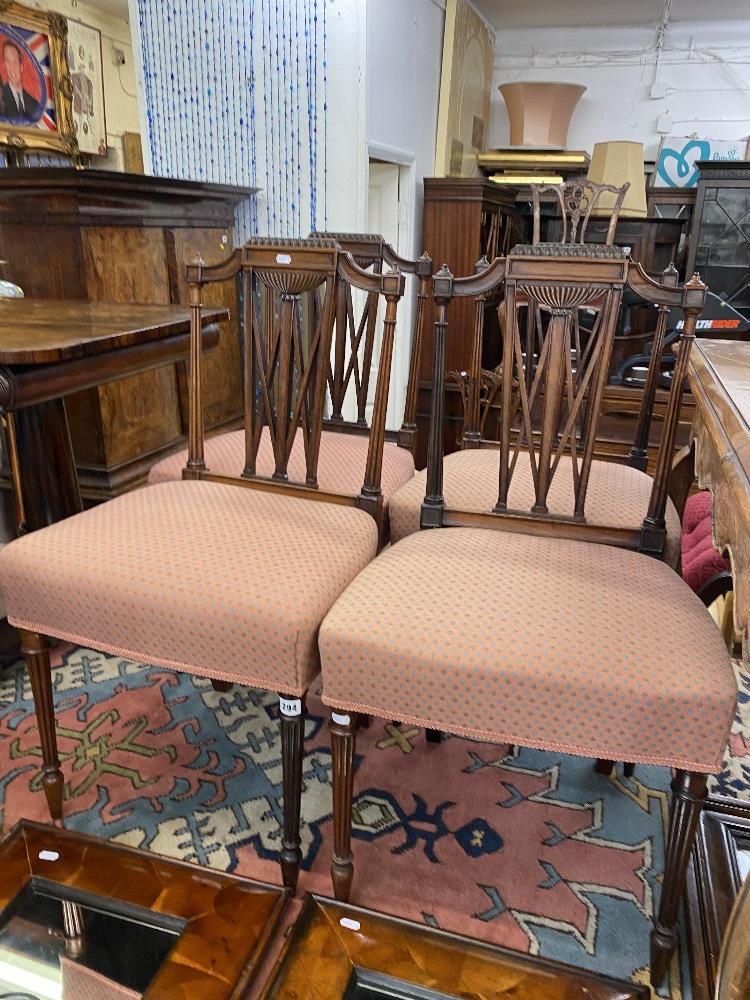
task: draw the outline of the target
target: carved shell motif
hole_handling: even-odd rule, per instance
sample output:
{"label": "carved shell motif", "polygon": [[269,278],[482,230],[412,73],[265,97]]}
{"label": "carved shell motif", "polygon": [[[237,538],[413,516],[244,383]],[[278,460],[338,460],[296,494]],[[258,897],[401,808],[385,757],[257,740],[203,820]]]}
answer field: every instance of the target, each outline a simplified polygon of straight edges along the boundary
{"label": "carved shell motif", "polygon": [[548,309],[557,311],[575,309],[589,304],[601,298],[601,290],[594,287],[584,285],[548,284],[540,284],[538,285],[519,285],[519,290]]}
{"label": "carved shell motif", "polygon": [[325,274],[318,272],[286,270],[269,270],[257,268],[255,272],[265,285],[286,296],[296,296],[318,287],[326,278]]}

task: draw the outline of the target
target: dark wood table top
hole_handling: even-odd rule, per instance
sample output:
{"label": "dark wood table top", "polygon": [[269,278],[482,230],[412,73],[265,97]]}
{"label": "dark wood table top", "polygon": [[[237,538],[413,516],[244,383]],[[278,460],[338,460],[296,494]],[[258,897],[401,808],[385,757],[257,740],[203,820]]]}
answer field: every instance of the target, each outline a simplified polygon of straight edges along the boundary
{"label": "dark wood table top", "polygon": [[[52,364],[99,354],[190,332],[190,311],[187,306],[115,303],[43,299],[0,299],[0,365],[33,365]],[[207,306],[202,309],[202,326],[211,325],[229,318],[228,309]]]}

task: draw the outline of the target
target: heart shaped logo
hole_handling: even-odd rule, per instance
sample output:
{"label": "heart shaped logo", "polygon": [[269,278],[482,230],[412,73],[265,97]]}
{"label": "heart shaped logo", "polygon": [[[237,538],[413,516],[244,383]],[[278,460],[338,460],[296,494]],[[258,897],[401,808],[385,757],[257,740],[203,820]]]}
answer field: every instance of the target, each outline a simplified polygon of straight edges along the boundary
{"label": "heart shaped logo", "polygon": [[673,149],[666,146],[662,149],[657,167],[657,174],[666,186],[674,188],[684,188],[696,186],[698,180],[699,170],[695,165],[698,160],[710,158],[710,143],[705,140],[691,139],[680,149]]}

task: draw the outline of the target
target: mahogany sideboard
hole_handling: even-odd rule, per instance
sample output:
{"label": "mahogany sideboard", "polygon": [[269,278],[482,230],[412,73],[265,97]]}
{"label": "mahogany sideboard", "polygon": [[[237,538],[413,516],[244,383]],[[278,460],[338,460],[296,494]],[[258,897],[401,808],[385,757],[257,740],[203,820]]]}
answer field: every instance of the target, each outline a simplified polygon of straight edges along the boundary
{"label": "mahogany sideboard", "polygon": [[[128,174],[70,168],[13,168],[0,171],[0,257],[5,259],[4,277],[22,286],[27,297],[151,304],[187,303],[183,266],[199,253],[207,263],[221,261],[232,249],[235,205],[256,193],[254,189]],[[87,502],[105,500],[143,482],[152,463],[183,443],[187,427],[187,381],[183,362],[89,388],[65,399],[82,496]],[[229,426],[242,416],[242,396],[236,283],[228,282],[207,292],[207,304],[227,307],[231,317],[212,356],[206,358],[204,392],[207,427]]]}

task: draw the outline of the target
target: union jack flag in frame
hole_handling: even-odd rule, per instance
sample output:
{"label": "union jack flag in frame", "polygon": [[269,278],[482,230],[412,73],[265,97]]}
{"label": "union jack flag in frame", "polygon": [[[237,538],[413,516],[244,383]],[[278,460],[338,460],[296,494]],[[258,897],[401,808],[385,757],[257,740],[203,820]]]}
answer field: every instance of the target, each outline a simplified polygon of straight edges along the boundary
{"label": "union jack flag in frame", "polygon": [[62,15],[35,10],[17,3],[0,1],[0,145],[19,153],[44,149],[58,151],[73,157],[78,153],[72,117],[72,86],[67,60],[67,22]]}

